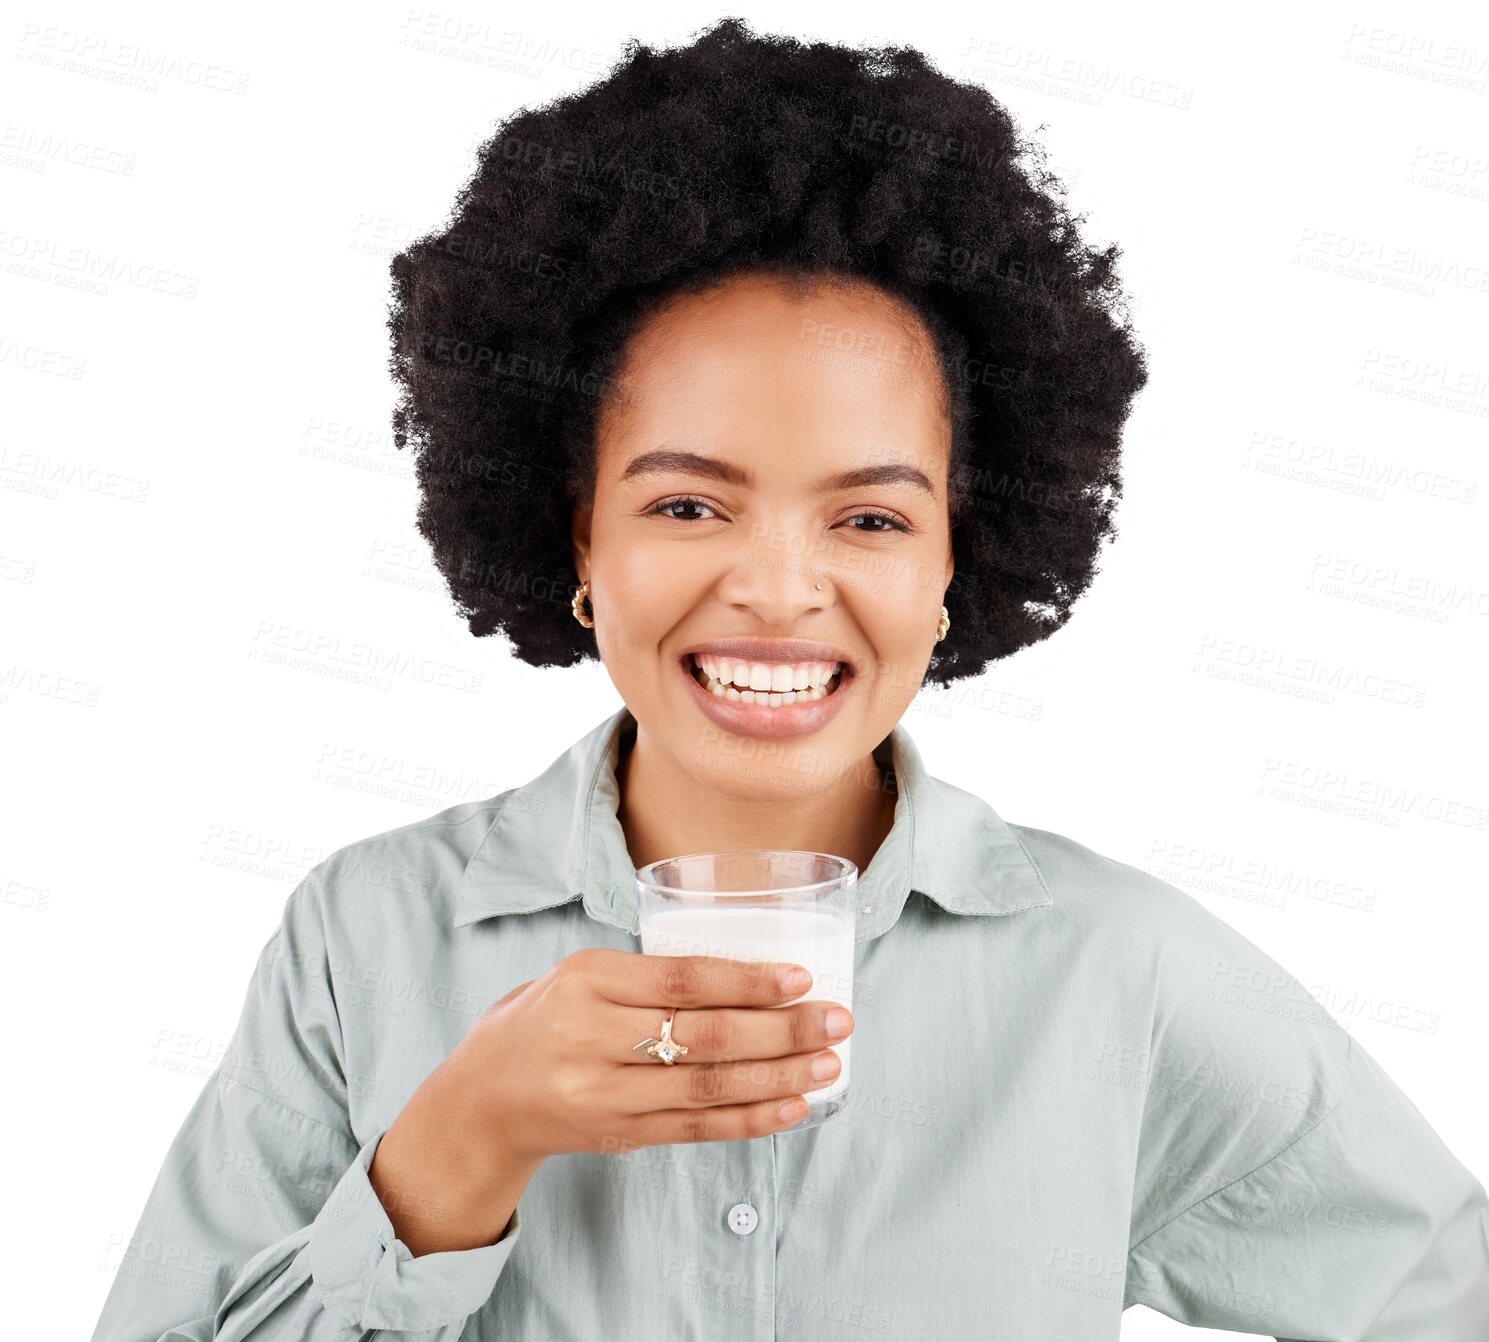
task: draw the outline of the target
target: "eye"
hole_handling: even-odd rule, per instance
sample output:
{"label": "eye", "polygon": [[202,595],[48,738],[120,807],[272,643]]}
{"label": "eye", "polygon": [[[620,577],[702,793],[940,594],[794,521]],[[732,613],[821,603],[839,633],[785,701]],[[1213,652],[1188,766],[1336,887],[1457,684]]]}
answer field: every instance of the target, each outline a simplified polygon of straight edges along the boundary
{"label": "eye", "polygon": [[848,520],[853,521],[860,517],[867,517],[876,519],[886,524],[885,528],[851,528],[870,534],[884,534],[886,530],[891,530],[908,533],[911,528],[894,514],[871,510],[858,513]]}
{"label": "eye", "polygon": [[[884,526],[866,527],[849,527],[864,534],[877,535],[893,531],[909,534],[911,527],[893,513],[876,510],[864,510],[845,520],[850,522],[866,517],[881,522]],[[676,496],[657,503],[647,511],[647,516],[662,516],[685,522],[707,519],[678,516],[670,510],[687,506],[712,511],[712,505],[697,496]]]}
{"label": "eye", "polygon": [[660,502],[648,510],[647,516],[673,516],[673,520],[688,521],[696,519],[681,517],[676,517],[667,510],[686,505],[699,508],[710,508],[710,505],[701,499],[691,496],[680,496]]}

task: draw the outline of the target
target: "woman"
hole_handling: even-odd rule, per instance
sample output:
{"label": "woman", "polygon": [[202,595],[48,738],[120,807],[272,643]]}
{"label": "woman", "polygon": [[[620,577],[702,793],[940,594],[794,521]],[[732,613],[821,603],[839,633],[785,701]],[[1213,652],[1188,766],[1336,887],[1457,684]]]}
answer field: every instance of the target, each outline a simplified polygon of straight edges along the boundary
{"label": "woman", "polygon": [[[1177,889],[1059,835],[1006,823],[980,799],[928,775],[900,719],[923,683],[962,679],[1058,628],[1090,581],[1117,492],[1120,430],[1146,369],[1127,327],[1113,318],[1115,251],[1091,254],[990,97],[937,74],[912,50],[871,53],[757,38],[729,19],[681,51],[636,50],[604,83],[545,110],[521,112],[487,146],[450,227],[394,261],[398,443],[419,443],[420,524],[475,635],[504,631],[531,665],[568,665],[597,653],[625,703],[524,786],[346,846],[308,873],[258,964],[232,1048],[173,1143],[136,1235],[181,1260],[167,1281],[120,1272],[94,1342],[231,1339],[907,1338],[1114,1339],[1132,1302],[1198,1325],[1316,1340],[1489,1337],[1489,1201],[1399,1090],[1280,967]],[[742,847],[802,848],[847,855],[860,869],[854,1012],[834,1012],[772,966],[637,954],[634,868],[668,855]],[[858,1040],[849,1107],[800,1132],[801,1095],[826,1084],[849,1032]],[[667,1019],[686,1054],[664,1065],[634,1050]]]}

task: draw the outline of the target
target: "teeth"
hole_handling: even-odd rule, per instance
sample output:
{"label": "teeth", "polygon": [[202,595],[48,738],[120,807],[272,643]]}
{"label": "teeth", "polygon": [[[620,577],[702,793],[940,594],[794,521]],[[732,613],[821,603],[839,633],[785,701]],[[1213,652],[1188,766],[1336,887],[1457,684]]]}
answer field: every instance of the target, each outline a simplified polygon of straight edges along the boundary
{"label": "teeth", "polygon": [[710,692],[735,702],[754,703],[777,707],[819,699],[832,692],[840,681],[841,663],[816,661],[788,664],[753,662],[732,658],[692,654],[695,674]]}

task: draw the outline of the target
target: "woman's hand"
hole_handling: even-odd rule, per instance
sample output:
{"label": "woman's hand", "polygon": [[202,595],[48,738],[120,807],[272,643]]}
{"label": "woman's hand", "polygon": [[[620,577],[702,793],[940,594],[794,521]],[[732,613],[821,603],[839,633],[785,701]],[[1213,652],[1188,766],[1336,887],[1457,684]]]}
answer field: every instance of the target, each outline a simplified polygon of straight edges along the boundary
{"label": "woman's hand", "polygon": [[[751,1139],[788,1128],[807,1113],[803,1093],[826,1086],[841,1068],[829,1046],[852,1033],[852,1016],[830,1001],[812,1000],[783,1005],[809,990],[809,985],[785,986],[778,977],[786,964],[750,964],[723,957],[649,955],[604,948],[589,948],[573,953],[487,1008],[458,1046],[416,1091],[379,1144],[369,1176],[398,1234],[414,1254],[491,1244],[503,1234],[526,1183],[548,1155],[581,1151],[618,1154],[652,1144]],[[645,1059],[632,1046],[657,1034],[668,1009],[675,1009],[672,1038],[690,1050],[671,1066]],[[842,1011],[841,1029],[831,1030],[827,1016]],[[819,1076],[811,1066],[820,1057],[828,1064]]]}
{"label": "woman's hand", "polygon": [[[836,1053],[826,1046],[852,1032],[851,1014],[837,1035],[828,1030],[829,1001],[817,1000],[782,1006],[808,989],[781,983],[786,964],[752,964],[721,957],[648,955],[594,947],[574,953],[489,1007],[448,1060],[464,1078],[473,1116],[520,1160],[568,1152],[617,1152],[655,1144],[748,1139],[779,1131],[804,1117],[803,1093],[826,1085],[841,1070]],[[633,1052],[635,1043],[658,1034],[668,1009],[674,1007],[673,1038],[689,1050],[670,1067]],[[831,1069],[814,1074],[812,1064],[820,1055]],[[801,1104],[795,1112],[781,1113],[785,1099]]]}

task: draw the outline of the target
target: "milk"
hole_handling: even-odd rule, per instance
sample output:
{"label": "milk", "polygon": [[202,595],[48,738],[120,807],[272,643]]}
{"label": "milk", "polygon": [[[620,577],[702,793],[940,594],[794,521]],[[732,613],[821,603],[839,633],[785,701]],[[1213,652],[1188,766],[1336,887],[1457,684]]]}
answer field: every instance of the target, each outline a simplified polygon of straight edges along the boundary
{"label": "milk", "polygon": [[[748,906],[733,908],[720,904],[709,907],[644,910],[640,930],[643,953],[666,955],[712,955],[750,963],[773,962],[803,965],[812,975],[812,985],[795,1001],[829,999],[851,1010],[855,944],[853,924],[827,909]],[[818,1089],[801,1092],[811,1105],[836,1096],[848,1087],[851,1037],[831,1045],[843,1064],[837,1077]],[[680,1043],[686,1044],[686,1013],[674,1022]]]}

